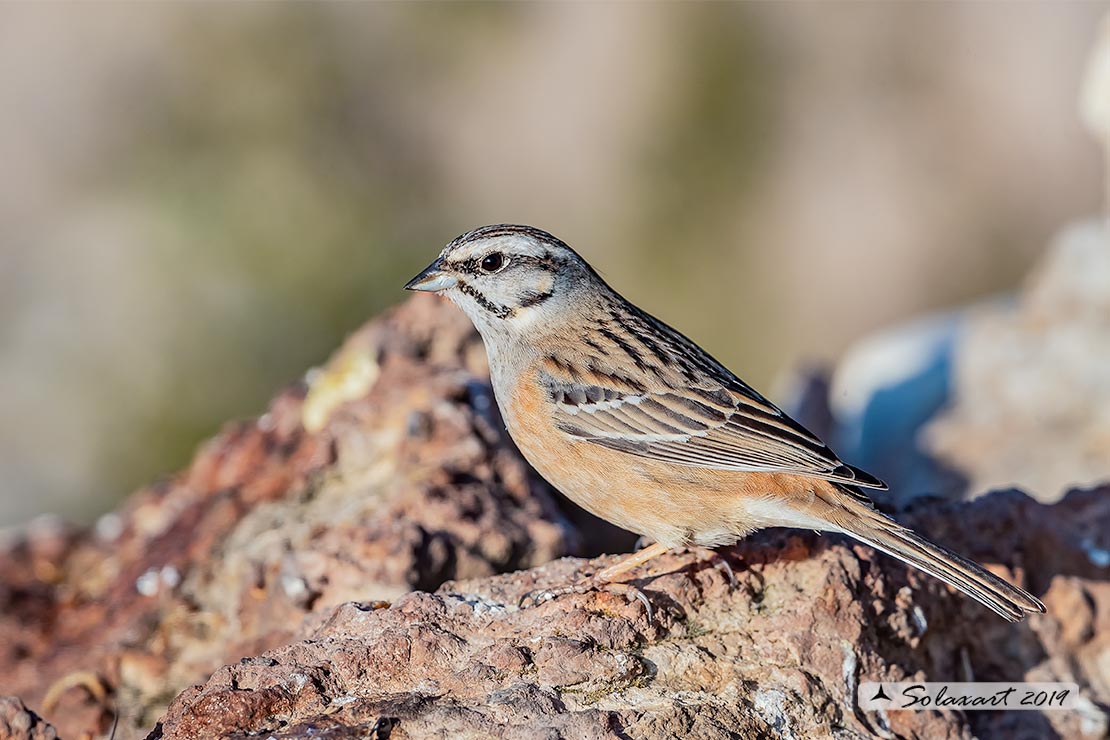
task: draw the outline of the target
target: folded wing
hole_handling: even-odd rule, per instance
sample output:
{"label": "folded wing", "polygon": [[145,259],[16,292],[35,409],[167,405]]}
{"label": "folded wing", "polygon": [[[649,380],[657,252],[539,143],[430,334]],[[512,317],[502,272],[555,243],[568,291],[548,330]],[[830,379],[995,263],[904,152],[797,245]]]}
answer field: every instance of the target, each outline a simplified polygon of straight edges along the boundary
{"label": "folded wing", "polygon": [[733,386],[705,384],[694,386],[659,382],[656,387],[631,387],[620,378],[593,371],[586,377],[560,377],[563,373],[541,371],[541,379],[554,405],[555,422],[567,435],[625,453],[687,466],[736,471],[790,473],[885,490],[885,483],[841,461],[823,442],[737,378]]}

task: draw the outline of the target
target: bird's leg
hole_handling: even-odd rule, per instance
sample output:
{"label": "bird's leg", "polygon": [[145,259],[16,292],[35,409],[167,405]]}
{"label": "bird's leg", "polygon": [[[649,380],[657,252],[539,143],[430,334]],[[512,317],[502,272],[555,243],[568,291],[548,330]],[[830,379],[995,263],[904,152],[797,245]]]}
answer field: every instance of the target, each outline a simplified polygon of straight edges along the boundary
{"label": "bird's leg", "polygon": [[596,581],[600,584],[612,582],[626,572],[652,559],[669,551],[669,547],[659,543],[655,543],[632,554],[615,564],[607,567],[595,574],[591,579]]}
{"label": "bird's leg", "polygon": [[[729,584],[730,588],[735,588],[737,582],[734,571],[727,560],[718,550],[713,548],[690,545],[685,549],[689,552],[696,553],[700,551],[709,554],[705,557],[699,557],[699,559],[709,563],[725,577]],[[639,551],[650,546],[653,542],[649,537],[641,535],[635,544],[634,550]]]}
{"label": "bird's leg", "polygon": [[585,593],[592,590],[605,590],[626,596],[630,600],[638,598],[645,607],[649,622],[653,619],[653,610],[647,597],[640,589],[630,584],[615,582],[615,579],[647,561],[667,552],[670,547],[656,543],[645,548],[577,583],[560,588],[530,592],[524,595],[519,602],[522,607],[529,601],[536,605],[563,595],[574,593]]}

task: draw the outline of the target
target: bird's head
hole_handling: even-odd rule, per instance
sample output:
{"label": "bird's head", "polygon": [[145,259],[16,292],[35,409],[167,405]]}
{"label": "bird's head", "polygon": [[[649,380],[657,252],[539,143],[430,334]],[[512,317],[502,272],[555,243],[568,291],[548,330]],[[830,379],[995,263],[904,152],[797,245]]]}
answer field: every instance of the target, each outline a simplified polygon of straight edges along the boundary
{"label": "bird's head", "polygon": [[551,234],[529,226],[500,224],[481,227],[458,237],[447,245],[436,260],[406,284],[405,289],[442,294],[460,307],[484,336],[532,332],[563,317],[562,312],[595,294],[599,286],[608,290],[601,278],[575,251]]}

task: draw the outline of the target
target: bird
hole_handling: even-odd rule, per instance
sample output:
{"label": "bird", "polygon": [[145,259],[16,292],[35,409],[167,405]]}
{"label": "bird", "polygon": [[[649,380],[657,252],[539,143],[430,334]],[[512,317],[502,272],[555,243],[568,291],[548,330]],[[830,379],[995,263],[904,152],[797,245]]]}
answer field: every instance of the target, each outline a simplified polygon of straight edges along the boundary
{"label": "bird", "polygon": [[687,337],[619,295],[572,247],[546,231],[526,225],[496,224],[473,229],[449,242],[436,259],[403,287],[441,295],[461,309],[479,332],[487,352],[492,390],[509,434],[529,464],[563,494],[598,517],[654,542],[577,584],[548,592],[552,596],[621,584],[619,579],[636,567],[673,549],[723,547],[765,527],[788,527],[846,534],[946,582],[1011,622],[1046,609],[1041,601],[964,557],[931,542],[877,510],[864,489],[887,489],[883,481],[839,459],[825,443]]}

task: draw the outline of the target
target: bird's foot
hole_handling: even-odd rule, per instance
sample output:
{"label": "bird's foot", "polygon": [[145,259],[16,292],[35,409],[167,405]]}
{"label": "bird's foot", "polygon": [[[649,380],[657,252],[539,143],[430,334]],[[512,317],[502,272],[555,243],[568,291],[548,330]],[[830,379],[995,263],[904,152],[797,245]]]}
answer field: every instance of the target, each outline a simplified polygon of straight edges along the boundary
{"label": "bird's foot", "polygon": [[584,594],[593,591],[604,591],[623,596],[630,602],[638,599],[644,607],[649,623],[654,620],[654,610],[646,594],[639,588],[628,583],[603,581],[593,577],[588,577],[574,584],[552,589],[541,589],[528,592],[521,597],[518,606],[522,609],[539,605],[564,595],[575,594]]}
{"label": "bird's foot", "polygon": [[737,584],[737,580],[734,572],[728,561],[721,554],[714,550],[709,550],[710,555],[706,559],[713,567],[721,572],[725,577],[729,585],[730,590],[735,588]]}
{"label": "bird's foot", "polygon": [[730,590],[735,589],[738,582],[734,571],[727,559],[716,550],[711,548],[698,546],[690,546],[685,550],[695,556],[695,561],[684,570],[692,576],[694,572],[702,570],[707,564],[722,574],[727,582]]}

